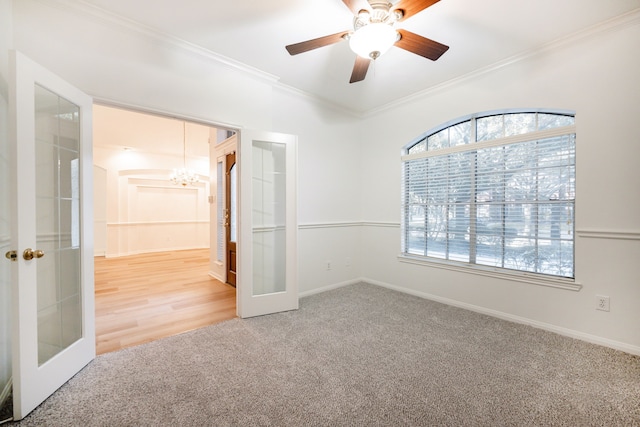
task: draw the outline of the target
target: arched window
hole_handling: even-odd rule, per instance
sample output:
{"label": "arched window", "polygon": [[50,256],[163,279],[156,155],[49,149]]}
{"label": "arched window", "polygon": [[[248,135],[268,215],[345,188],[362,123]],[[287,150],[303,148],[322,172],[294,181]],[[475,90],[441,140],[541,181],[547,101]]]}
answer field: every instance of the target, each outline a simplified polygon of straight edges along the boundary
{"label": "arched window", "polygon": [[402,155],[403,183],[402,254],[406,257],[433,259],[570,278],[574,277],[575,136],[574,114],[567,112],[533,111],[480,113],[448,123],[423,135],[406,146]]}

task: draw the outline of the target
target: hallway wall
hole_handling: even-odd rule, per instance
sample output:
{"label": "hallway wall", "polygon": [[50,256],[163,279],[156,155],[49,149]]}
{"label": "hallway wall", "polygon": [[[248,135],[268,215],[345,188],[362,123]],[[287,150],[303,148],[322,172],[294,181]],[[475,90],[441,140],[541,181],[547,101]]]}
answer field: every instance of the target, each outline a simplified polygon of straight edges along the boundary
{"label": "hallway wall", "polygon": [[[94,177],[96,255],[112,257],[144,253],[209,247],[209,208],[208,197],[210,193],[208,157],[209,139],[215,137],[216,129],[188,122],[184,130],[182,121],[97,105],[94,109],[94,169],[98,172]],[[198,183],[184,187],[170,182],[169,177],[172,169],[183,165],[183,139],[187,150],[187,166],[197,172],[200,178]]]}

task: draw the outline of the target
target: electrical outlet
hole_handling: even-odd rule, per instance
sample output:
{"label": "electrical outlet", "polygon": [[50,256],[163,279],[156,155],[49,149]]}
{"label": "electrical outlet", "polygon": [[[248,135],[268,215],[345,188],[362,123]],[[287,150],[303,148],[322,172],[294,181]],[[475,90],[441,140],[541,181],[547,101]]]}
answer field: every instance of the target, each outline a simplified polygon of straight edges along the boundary
{"label": "electrical outlet", "polygon": [[326,270],[331,270],[331,261],[326,261]]}
{"label": "electrical outlet", "polygon": [[596,295],[596,309],[598,310],[610,312],[610,297],[608,296]]}

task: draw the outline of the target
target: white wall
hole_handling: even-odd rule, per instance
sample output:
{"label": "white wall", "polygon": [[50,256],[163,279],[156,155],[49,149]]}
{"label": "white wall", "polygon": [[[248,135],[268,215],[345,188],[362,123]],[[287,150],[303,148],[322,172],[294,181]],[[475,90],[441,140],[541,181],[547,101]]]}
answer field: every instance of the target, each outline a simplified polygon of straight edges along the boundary
{"label": "white wall", "polygon": [[[96,212],[95,218],[96,238],[95,252],[100,250],[98,244],[103,245],[102,254],[108,257],[113,257],[144,253],[209,247],[209,202],[208,156],[203,158],[189,157],[187,164],[200,175],[200,182],[186,187],[172,184],[169,180],[169,174],[174,167],[181,167],[183,162],[182,156],[160,153],[142,148],[137,148],[125,151],[122,147],[130,144],[137,139],[136,135],[148,133],[145,128],[123,129],[116,136],[108,135],[102,130],[124,125],[103,112],[106,107],[95,107],[94,112],[94,170],[105,171],[95,175],[94,185]],[[188,129],[201,128],[199,132],[191,131],[188,143],[208,147],[209,128],[189,123]],[[157,126],[165,124],[164,135],[171,135],[171,124],[158,119],[154,129],[149,129],[149,133],[158,131]],[[178,144],[182,144],[182,135],[179,131],[173,138]]]}
{"label": "white wall", "polygon": [[[110,24],[89,14],[79,14],[35,0],[15,1],[15,44],[21,51],[92,95],[120,102],[245,127],[296,134],[299,142],[299,275],[302,294],[365,277],[382,284],[518,320],[525,321],[640,353],[639,266],[640,203],[638,196],[639,171],[637,167],[639,131],[635,123],[640,112],[639,92],[640,58],[635,54],[640,36],[637,22],[556,48],[487,73],[455,82],[362,120],[274,86],[267,76],[257,76],[217,64],[203,56],[161,43],[127,26],[114,32]],[[400,179],[400,148],[419,134],[445,121],[478,111],[520,107],[576,109],[578,138],[576,275],[583,288],[578,292],[399,263]],[[595,310],[595,293],[611,296],[611,313]],[[613,232],[623,232],[619,240]]]}
{"label": "white wall", "polygon": [[[258,76],[221,65],[208,58],[172,45],[164,44],[134,28],[122,27],[115,30],[108,18],[80,13],[59,4],[53,5],[33,0],[22,0],[14,6],[16,46],[28,56],[92,95],[119,103],[191,117],[231,126],[298,134],[300,165],[299,202],[300,210],[299,221],[303,226],[299,236],[299,249],[306,257],[300,260],[299,274],[302,292],[360,277],[359,250],[359,177],[357,120],[300,96],[274,90],[274,82],[267,76]],[[333,261],[331,270],[325,269],[325,261]]]}
{"label": "white wall", "polygon": [[[301,252],[308,256],[300,259],[300,278],[302,291],[353,279],[360,276],[358,240],[361,227],[357,222],[359,213],[359,173],[356,119],[296,95],[274,92],[272,82],[226,67],[173,46],[166,46],[128,27],[114,33],[112,27],[97,17],[79,14],[32,0],[24,0],[15,5],[16,44],[25,54],[94,96],[124,104],[170,112],[224,124],[296,134],[299,138],[300,173],[299,198],[301,231],[299,236]],[[331,271],[326,269],[325,261],[332,261]]]}
{"label": "white wall", "polygon": [[94,97],[153,110],[171,112],[190,117],[216,121],[221,124],[233,124],[250,128],[271,130],[272,93],[270,76],[260,76],[239,70],[208,58],[206,52],[201,53],[158,40],[133,26],[114,22],[110,17],[81,12],[82,5],[65,6],[62,2],[45,2],[34,0],[14,1],[14,41],[17,48],[32,59]]}
{"label": "white wall", "polygon": [[[640,128],[637,123],[640,112],[640,56],[636,54],[640,37],[640,24],[637,15],[634,20],[570,43],[558,46],[500,69],[463,79],[368,118],[362,124],[363,133],[362,218],[374,224],[365,229],[363,242],[364,276],[390,286],[400,287],[411,292],[549,328],[640,354],[640,167]],[[528,108],[566,108],[576,111],[577,142],[576,251],[576,280],[584,287],[578,292],[402,263],[397,258],[400,248],[400,152],[402,147],[424,132],[442,123],[471,113],[506,108]],[[611,296],[611,312],[595,311],[595,294]]]}
{"label": "white wall", "polygon": [[[94,105],[93,112],[94,174],[94,218],[95,254],[111,257],[141,253],[198,248],[209,247],[209,205],[207,199],[209,195],[209,140],[213,140],[217,133],[216,129],[205,125],[100,105]],[[193,186],[181,187],[168,182],[172,169],[184,167],[182,163],[199,174],[200,182]]]}
{"label": "white wall", "polygon": [[93,170],[94,200],[94,256],[105,256],[107,251],[107,170],[101,167],[94,165]]}
{"label": "white wall", "polygon": [[[274,128],[281,132],[298,135],[299,181],[298,193],[299,225],[298,261],[300,281],[300,291],[304,294],[335,285],[356,280],[362,276],[361,255],[361,237],[362,225],[360,221],[361,189],[361,137],[358,128],[358,119],[344,112],[332,110],[318,103],[283,90],[276,90],[274,94]],[[327,263],[332,264],[328,270]]]}
{"label": "white wall", "polygon": [[11,265],[3,256],[10,249],[11,230],[10,217],[9,179],[8,109],[8,51],[12,46],[12,2],[8,0],[0,0],[0,255],[4,258],[0,259],[0,407],[2,407],[8,392],[12,366],[11,359]]}

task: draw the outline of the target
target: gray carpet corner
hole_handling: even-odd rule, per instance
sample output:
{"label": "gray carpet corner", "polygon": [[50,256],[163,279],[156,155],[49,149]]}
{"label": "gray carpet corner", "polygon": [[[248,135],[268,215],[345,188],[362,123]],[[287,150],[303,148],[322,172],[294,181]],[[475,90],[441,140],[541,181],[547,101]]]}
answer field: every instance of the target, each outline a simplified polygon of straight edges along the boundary
{"label": "gray carpet corner", "polygon": [[98,357],[23,420],[12,425],[29,426],[535,426],[640,426],[640,357],[518,324],[362,283],[303,298],[299,310],[244,320],[237,319]]}

